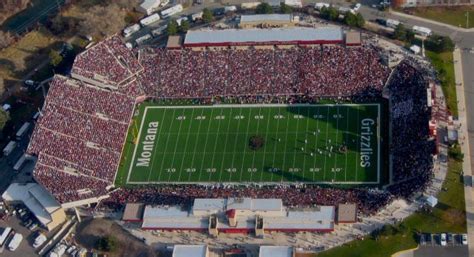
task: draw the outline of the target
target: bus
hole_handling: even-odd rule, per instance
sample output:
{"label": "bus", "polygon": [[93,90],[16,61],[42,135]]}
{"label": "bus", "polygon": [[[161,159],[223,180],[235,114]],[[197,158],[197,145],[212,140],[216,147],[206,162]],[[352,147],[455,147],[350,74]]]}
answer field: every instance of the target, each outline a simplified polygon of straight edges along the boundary
{"label": "bus", "polygon": [[13,231],[11,227],[7,227],[5,228],[4,228],[0,235],[0,247],[3,247],[4,246],[6,242],[9,237],[9,236]]}
{"label": "bus", "polygon": [[419,35],[422,36],[427,37],[431,35],[432,33],[431,29],[425,27],[417,26],[413,26],[413,31],[414,33]]}
{"label": "bus", "polygon": [[29,122],[25,122],[20,128],[17,132],[16,135],[17,140],[19,140],[27,133],[29,129],[31,124]]}

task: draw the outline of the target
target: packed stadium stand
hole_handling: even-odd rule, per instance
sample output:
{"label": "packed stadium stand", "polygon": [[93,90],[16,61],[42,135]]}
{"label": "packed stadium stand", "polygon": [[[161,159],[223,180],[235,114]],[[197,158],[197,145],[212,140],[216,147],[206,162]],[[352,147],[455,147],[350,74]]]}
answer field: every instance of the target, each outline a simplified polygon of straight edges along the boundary
{"label": "packed stadium stand", "polygon": [[[346,47],[342,44],[320,45],[312,47],[299,46],[296,42],[291,48],[252,49],[238,50],[233,49],[197,51],[186,49],[170,51],[165,49],[145,48],[138,50],[128,50],[118,36],[113,36],[78,55],[72,69],[71,77],[56,75],[52,82],[40,117],[28,148],[28,153],[38,158],[34,174],[36,180],[47,188],[58,201],[68,206],[80,205],[86,201],[95,202],[105,195],[109,197],[102,202],[113,208],[128,202],[141,202],[147,204],[181,204],[190,206],[195,198],[243,197],[262,198],[281,198],[285,206],[335,205],[348,202],[356,204],[359,213],[372,214],[394,197],[406,196],[415,190],[425,186],[431,173],[431,154],[419,149],[430,149],[432,144],[428,137],[429,109],[426,102],[427,82],[411,63],[403,62],[392,70],[385,64],[380,55],[383,50],[372,45],[364,44],[359,47]],[[229,188],[221,185],[189,185],[185,186],[173,185],[112,190],[122,150],[135,105],[145,99],[174,98],[191,98],[214,103],[228,99],[242,103],[297,102],[312,103],[324,98],[362,102],[380,98],[385,85],[389,90],[391,101],[393,141],[390,147],[394,159],[393,184],[389,192],[375,189],[342,189],[313,186],[303,187],[281,185],[273,186]]]}

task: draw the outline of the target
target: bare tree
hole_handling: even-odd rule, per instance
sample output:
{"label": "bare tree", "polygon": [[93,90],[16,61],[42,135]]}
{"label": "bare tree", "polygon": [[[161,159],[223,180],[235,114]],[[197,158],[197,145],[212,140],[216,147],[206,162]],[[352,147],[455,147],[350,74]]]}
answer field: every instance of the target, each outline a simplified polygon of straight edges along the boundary
{"label": "bare tree", "polygon": [[87,12],[83,14],[82,20],[79,25],[79,30],[81,34],[102,37],[104,37],[115,33],[125,26],[125,14],[117,4],[113,4],[108,6],[95,6],[91,8]]}
{"label": "bare tree", "polygon": [[12,36],[10,32],[8,32],[0,31],[0,49],[2,49],[7,47],[14,42],[15,38]]}

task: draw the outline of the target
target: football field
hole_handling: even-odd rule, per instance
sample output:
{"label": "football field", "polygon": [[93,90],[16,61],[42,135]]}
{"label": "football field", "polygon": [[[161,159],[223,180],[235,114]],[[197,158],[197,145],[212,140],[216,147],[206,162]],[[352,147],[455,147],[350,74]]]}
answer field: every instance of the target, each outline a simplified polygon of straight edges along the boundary
{"label": "football field", "polygon": [[116,184],[189,183],[274,183],[289,182],[351,184],[379,184],[381,167],[380,158],[380,132],[381,108],[379,104],[329,104],[307,105],[253,105],[163,106],[144,104],[136,108],[136,115],[130,127],[120,166],[116,178]]}

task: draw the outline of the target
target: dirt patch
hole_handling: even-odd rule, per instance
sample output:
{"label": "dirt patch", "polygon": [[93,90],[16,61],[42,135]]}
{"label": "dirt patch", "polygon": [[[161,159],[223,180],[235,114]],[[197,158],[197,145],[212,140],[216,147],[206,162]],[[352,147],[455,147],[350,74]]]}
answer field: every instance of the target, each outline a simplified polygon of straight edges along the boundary
{"label": "dirt patch", "polygon": [[88,219],[80,223],[77,227],[75,239],[77,243],[86,248],[90,249],[94,249],[99,238],[106,236],[114,236],[117,240],[117,245],[116,250],[111,253],[107,253],[107,256],[116,257],[130,257],[134,256],[141,257],[153,257],[157,256],[152,250],[152,249],[123,229],[111,220],[103,219]]}

